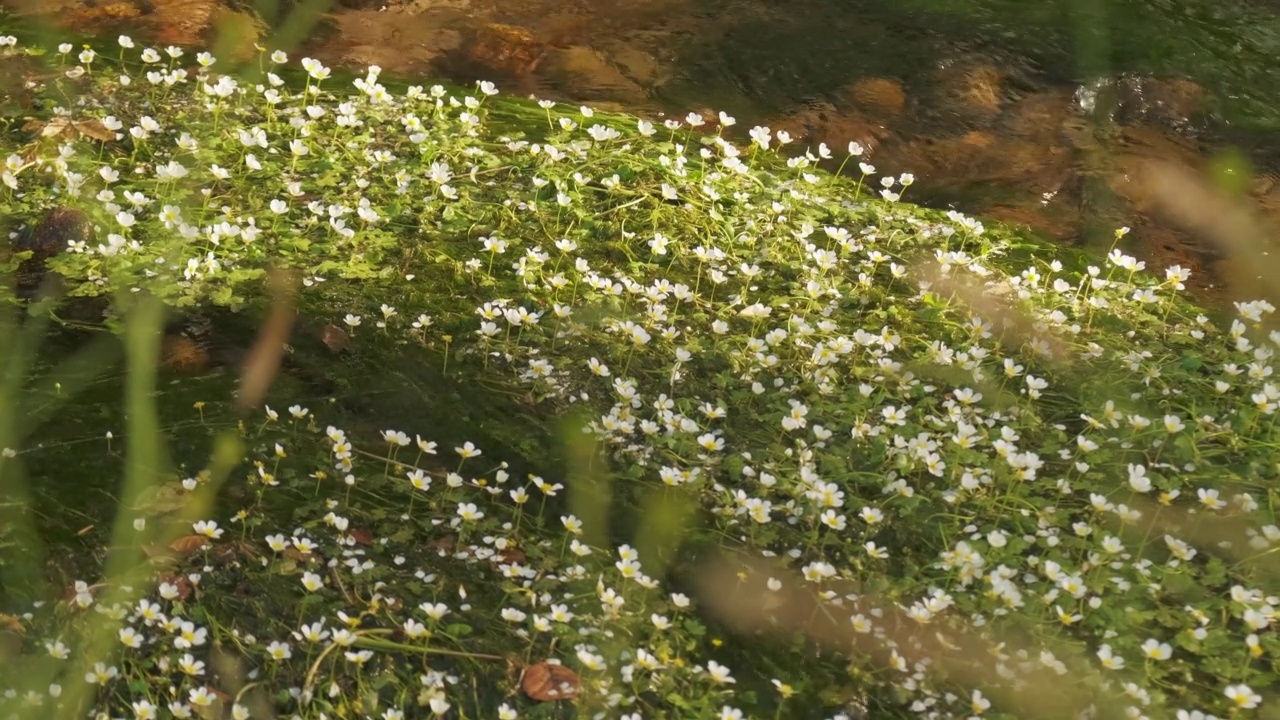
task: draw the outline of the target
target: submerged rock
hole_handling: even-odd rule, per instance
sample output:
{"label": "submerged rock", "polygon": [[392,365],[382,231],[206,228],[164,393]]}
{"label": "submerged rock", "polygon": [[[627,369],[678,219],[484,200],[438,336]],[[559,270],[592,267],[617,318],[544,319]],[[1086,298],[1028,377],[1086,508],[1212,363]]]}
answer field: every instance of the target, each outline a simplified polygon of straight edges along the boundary
{"label": "submerged rock", "polygon": [[30,252],[31,256],[22,262],[18,270],[18,289],[21,296],[30,296],[46,277],[48,260],[66,250],[69,243],[87,243],[92,235],[92,223],[82,211],[64,205],[47,210],[38,221],[19,231],[12,247],[16,252]]}

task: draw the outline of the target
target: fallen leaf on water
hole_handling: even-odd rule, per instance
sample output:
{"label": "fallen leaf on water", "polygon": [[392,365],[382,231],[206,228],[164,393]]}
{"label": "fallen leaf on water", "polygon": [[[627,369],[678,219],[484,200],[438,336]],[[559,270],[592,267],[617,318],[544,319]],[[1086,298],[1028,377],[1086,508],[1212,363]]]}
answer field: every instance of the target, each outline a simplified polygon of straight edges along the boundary
{"label": "fallen leaf on water", "polygon": [[27,630],[18,616],[0,613],[0,631],[6,631],[18,634],[25,634]]}
{"label": "fallen leaf on water", "polygon": [[115,132],[110,130],[100,121],[96,119],[91,119],[82,121],[73,121],[72,126],[80,135],[104,142],[110,142],[115,140],[116,136]]}
{"label": "fallen leaf on water", "polygon": [[314,552],[304,552],[291,545],[281,551],[281,555],[288,560],[292,560],[297,563],[309,563],[318,562],[321,558]]}
{"label": "fallen leaf on water", "polygon": [[201,550],[211,543],[208,536],[200,534],[194,534],[188,536],[182,537],[172,542],[169,547],[180,558],[184,558]]}
{"label": "fallen leaf on water", "polygon": [[543,661],[528,667],[525,671],[521,681],[521,689],[532,699],[539,702],[552,702],[562,700],[571,700],[577,697],[581,690],[581,683],[576,673],[571,669],[557,663]]}
{"label": "fallen leaf on water", "polygon": [[101,121],[96,119],[74,120],[64,117],[56,117],[47,121],[34,118],[29,118],[22,128],[26,132],[37,132],[40,138],[58,137],[65,136],[71,139],[86,137],[105,142],[115,141],[116,137],[114,132],[106,128]]}

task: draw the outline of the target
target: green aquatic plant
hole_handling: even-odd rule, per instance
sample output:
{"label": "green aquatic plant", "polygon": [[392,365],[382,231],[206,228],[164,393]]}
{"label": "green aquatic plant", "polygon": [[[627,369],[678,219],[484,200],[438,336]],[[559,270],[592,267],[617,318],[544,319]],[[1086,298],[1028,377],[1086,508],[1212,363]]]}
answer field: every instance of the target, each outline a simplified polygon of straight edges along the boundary
{"label": "green aquatic plant", "polygon": [[[50,210],[81,213],[91,230],[60,245],[38,268],[68,288],[63,306],[6,296],[30,329],[46,323],[121,332],[128,352],[129,486],[123,489],[107,564],[78,578],[64,597],[12,598],[0,648],[0,711],[119,717],[536,717],[874,717],[1229,716],[1267,707],[1275,684],[1272,573],[1277,389],[1269,302],[1242,302],[1217,321],[1182,295],[1185,269],[1155,275],[1119,248],[1102,257],[1049,245],[1009,229],[901,202],[911,176],[882,177],[849,146],[856,179],[820,171],[825,145],[787,158],[788,136],[757,126],[739,140],[727,115],[709,133],[701,116],[657,121],[502,96],[493,85],[387,88],[374,67],[346,88],[312,58],[297,84],[284,79],[285,52],[262,53],[260,81],[242,83],[207,53],[130,46],[117,52],[59,46],[52,72],[32,79],[29,119],[7,121],[0,207],[15,240],[36,235]],[[342,355],[290,338],[285,362],[327,376],[332,396],[284,375],[259,409],[227,373],[156,383],[155,340],[163,311],[213,314],[232,333],[255,327],[274,305],[265,279],[282,269],[300,279],[286,293],[301,322],[324,326]],[[45,445],[12,415],[32,363],[7,347],[5,457],[54,476],[72,460],[69,443]],[[117,465],[116,448],[96,432],[75,461]],[[33,509],[13,462],[0,466],[14,508]],[[168,454],[136,440],[172,431]],[[63,307],[88,307],[99,316],[71,323]],[[37,53],[6,37],[3,53]],[[12,513],[24,538],[40,533]]]}

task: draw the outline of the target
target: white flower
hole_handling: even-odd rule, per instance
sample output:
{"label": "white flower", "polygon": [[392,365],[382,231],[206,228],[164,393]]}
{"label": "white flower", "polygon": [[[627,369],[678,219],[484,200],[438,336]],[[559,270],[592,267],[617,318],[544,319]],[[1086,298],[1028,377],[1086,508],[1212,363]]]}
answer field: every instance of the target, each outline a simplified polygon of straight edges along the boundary
{"label": "white flower", "polygon": [[1109,644],[1103,644],[1099,649],[1096,654],[1101,661],[1103,666],[1110,670],[1118,670],[1125,667],[1125,662],[1122,657],[1114,655]]}
{"label": "white flower", "polygon": [[270,658],[279,661],[286,660],[292,657],[290,646],[286,643],[279,641],[272,641],[267,648],[267,653]]}
{"label": "white flower", "polygon": [[1262,700],[1261,696],[1254,692],[1249,686],[1242,684],[1232,685],[1225,688],[1224,693],[1235,705],[1238,709],[1252,709],[1257,707]]}
{"label": "white flower", "polygon": [[119,638],[122,644],[129,648],[136,649],[141,647],[143,643],[143,637],[134,627],[125,627],[120,629],[119,634]]}
{"label": "white flower", "polygon": [[717,684],[729,684],[736,683],[736,680],[731,676],[729,668],[722,665],[711,659],[707,664],[707,671],[711,680]]}
{"label": "white flower", "polygon": [[324,583],[323,578],[318,574],[311,572],[305,572],[301,581],[306,589],[313,592],[323,587]]}
{"label": "white flower", "polygon": [[212,706],[218,697],[206,686],[202,686],[197,688],[192,688],[189,692],[189,701],[191,704],[201,708],[206,708]]}
{"label": "white flower", "polygon": [[1142,493],[1148,493],[1152,488],[1151,480],[1146,474],[1146,467],[1140,464],[1128,464],[1129,485],[1135,492]]}
{"label": "white flower", "polygon": [[302,66],[309,74],[312,79],[322,80],[329,76],[330,70],[324,66],[320,61],[313,58],[307,57],[301,61]]}
{"label": "white flower", "polygon": [[200,534],[216,540],[222,536],[224,530],[218,527],[218,522],[211,520],[202,520],[193,523],[193,529],[196,534]]}
{"label": "white flower", "polygon": [[1154,638],[1149,638],[1142,644],[1142,649],[1146,657],[1156,660],[1165,660],[1172,656],[1172,647],[1167,643],[1162,643]]}
{"label": "white flower", "polygon": [[142,700],[133,702],[131,706],[134,712],[135,720],[154,720],[157,715],[157,706],[144,699]]}

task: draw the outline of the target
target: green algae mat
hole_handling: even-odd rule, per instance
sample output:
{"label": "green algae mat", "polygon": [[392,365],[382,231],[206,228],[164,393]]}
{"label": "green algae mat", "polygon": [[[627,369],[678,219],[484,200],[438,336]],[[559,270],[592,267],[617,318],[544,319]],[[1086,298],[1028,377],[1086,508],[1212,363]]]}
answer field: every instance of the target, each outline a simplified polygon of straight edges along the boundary
{"label": "green algae mat", "polygon": [[[385,86],[376,72],[339,80],[317,61],[264,52],[254,73],[224,75],[211,54],[137,45],[31,48],[5,37],[4,63],[28,71],[3,126],[0,213],[9,225],[0,420],[0,706],[5,716],[399,718],[1275,717],[1276,703],[1276,406],[1274,306],[1254,300],[1212,317],[1183,296],[1180,267],[1155,275],[1120,250],[1092,257],[964,216],[911,206],[911,176],[885,177],[850,148],[795,148],[784,134],[699,116],[653,121],[501,95],[495,87]],[[195,372],[180,372],[164,351],[176,327],[202,327]],[[817,168],[834,153],[839,173]]]}

